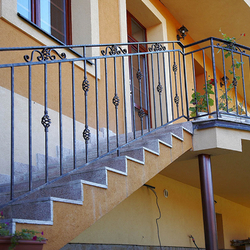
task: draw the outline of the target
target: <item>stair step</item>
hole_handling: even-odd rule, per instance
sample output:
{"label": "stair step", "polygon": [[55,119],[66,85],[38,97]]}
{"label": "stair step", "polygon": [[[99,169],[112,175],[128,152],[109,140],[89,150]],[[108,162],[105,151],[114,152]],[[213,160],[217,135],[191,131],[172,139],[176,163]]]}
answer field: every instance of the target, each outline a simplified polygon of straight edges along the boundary
{"label": "stair step", "polygon": [[[78,186],[80,182],[101,187],[107,187],[107,171],[111,171],[125,175],[127,174],[127,160],[128,158],[140,163],[143,164],[145,160],[145,150],[158,155],[160,154],[159,147],[159,142],[169,147],[172,147],[172,135],[183,141],[183,128],[192,134],[192,124],[188,123],[178,124],[166,126],[158,129],[145,136],[134,141],[120,149],[120,157],[117,157],[116,153],[107,156],[92,163],[85,164],[85,157],[82,155],[76,157],[77,166],[80,168],[73,171],[73,157],[67,156],[63,163],[63,167],[64,173],[71,171],[68,175],[43,188],[42,192],[38,190],[37,194],[31,194],[30,198],[33,197],[35,199],[43,197],[53,197],[63,199],[68,199],[75,196],[68,191],[72,189],[70,185],[77,185],[72,183],[79,181]],[[10,189],[9,185],[0,185],[0,204],[8,203],[9,198],[9,193]],[[15,185],[15,197],[22,195],[28,191],[28,183],[26,179]],[[35,173],[33,177],[34,180],[33,185],[33,189],[43,184],[44,184],[44,173]],[[59,176],[59,165],[58,162],[55,164],[49,164],[49,176],[54,178]],[[51,159],[50,163],[55,163],[54,159]],[[73,199],[79,200],[79,196]],[[132,132],[129,136],[133,136]],[[82,192],[78,191],[79,195]],[[62,192],[58,191],[62,189]],[[66,196],[67,192],[68,192],[68,196]]]}

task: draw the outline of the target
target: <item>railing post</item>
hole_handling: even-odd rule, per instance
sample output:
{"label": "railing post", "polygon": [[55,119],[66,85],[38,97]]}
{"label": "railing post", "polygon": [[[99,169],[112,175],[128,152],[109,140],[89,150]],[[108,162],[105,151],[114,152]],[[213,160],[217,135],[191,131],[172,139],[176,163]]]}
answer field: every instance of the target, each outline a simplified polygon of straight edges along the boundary
{"label": "railing post", "polygon": [[14,115],[14,67],[11,67],[11,174],[10,193],[10,199],[12,200],[14,197],[14,190],[15,180],[14,176],[15,172],[14,157],[14,124],[15,126],[14,120],[15,116]]}
{"label": "railing post", "polygon": [[184,78],[185,88],[186,102],[186,106],[187,118],[188,122],[190,120],[189,113],[189,102],[188,95],[187,80],[186,66],[185,53],[185,49],[183,46],[182,50],[183,54],[183,68]]}
{"label": "railing post", "polygon": [[216,81],[216,73],[215,58],[214,51],[213,38],[210,39],[211,45],[212,60],[213,72],[213,77],[215,82],[214,86],[215,90],[215,94],[216,108],[216,115],[218,119],[219,116],[219,106],[218,95],[218,91]]}
{"label": "railing post", "polygon": [[86,56],[86,48],[84,45],[83,49],[84,63],[84,80],[82,84],[82,88],[84,92],[85,108],[85,128],[83,132],[83,137],[85,141],[85,146],[86,164],[88,161],[88,142],[90,138],[91,134],[90,130],[88,127],[88,97],[87,99],[89,88],[89,82],[87,79],[87,73]]}

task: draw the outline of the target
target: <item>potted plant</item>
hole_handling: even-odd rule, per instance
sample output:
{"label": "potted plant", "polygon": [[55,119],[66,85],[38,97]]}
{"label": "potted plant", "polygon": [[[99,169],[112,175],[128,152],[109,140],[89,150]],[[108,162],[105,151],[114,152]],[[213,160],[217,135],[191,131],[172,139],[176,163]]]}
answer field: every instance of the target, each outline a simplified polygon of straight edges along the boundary
{"label": "potted plant", "polygon": [[[39,232],[32,230],[27,229],[23,229],[20,231],[16,231],[12,236],[9,232],[8,228],[9,224],[1,222],[0,225],[0,249],[3,250],[42,250],[43,246],[46,242],[46,239],[43,237],[38,235],[43,235],[43,232]],[[0,212],[0,219],[4,219],[3,212]]]}
{"label": "potted plant", "polygon": [[[212,89],[214,84],[214,79],[211,79],[207,81],[207,84],[204,84],[203,91],[204,89],[204,94],[202,94],[196,91],[192,94],[192,98],[190,102],[190,104],[193,104],[194,106],[189,108],[190,112],[191,110],[190,116],[192,117],[196,117],[204,113],[209,113],[208,106],[213,106],[214,104],[214,100],[209,96],[211,95],[215,94],[214,93]],[[198,111],[198,115],[197,113]]]}

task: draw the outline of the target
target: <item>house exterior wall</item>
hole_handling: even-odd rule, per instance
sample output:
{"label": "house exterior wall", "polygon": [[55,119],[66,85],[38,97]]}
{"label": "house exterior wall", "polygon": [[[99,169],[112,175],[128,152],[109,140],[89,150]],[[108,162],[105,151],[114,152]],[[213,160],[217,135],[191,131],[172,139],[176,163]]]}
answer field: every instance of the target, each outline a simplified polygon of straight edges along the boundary
{"label": "house exterior wall", "polygon": [[[156,220],[159,216],[159,212],[156,203],[156,198],[153,192],[148,188],[143,186],[121,203],[109,213],[103,217],[77,237],[70,243],[74,244],[81,243],[85,244],[126,245],[159,246],[157,233]],[[195,247],[192,241],[188,236],[191,235],[195,238],[196,243],[200,249],[205,247],[204,239],[200,188],[195,188],[161,175],[157,175],[146,184],[148,184],[155,187],[155,191],[158,197],[158,202],[161,213],[161,217],[158,221],[159,227],[159,233],[162,246],[183,247]],[[247,238],[250,232],[249,226],[250,220],[250,209],[219,196],[215,196],[215,212],[222,215],[222,224],[224,236],[224,249],[235,249],[230,246],[230,241],[234,239],[243,239]],[[168,190],[168,198],[164,198],[164,189]]]}
{"label": "house exterior wall", "polygon": [[[176,41],[177,30],[181,25],[159,0],[72,0],[72,14],[73,44],[126,43],[127,39],[126,11],[131,12],[146,28],[148,41]],[[158,241],[155,220],[158,214],[155,198],[151,190],[142,186],[140,189],[72,241],[71,243],[100,244],[149,245],[158,246]],[[205,244],[203,232],[200,190],[163,176],[158,175],[147,184],[155,186],[159,201],[162,217],[159,221],[160,233],[162,245],[181,247],[194,247],[189,235],[193,235],[198,246],[204,248]],[[27,46],[58,45],[58,43],[18,17],[16,11],[16,0],[0,0],[0,31],[2,35],[0,39],[0,47],[18,47]],[[24,122],[19,122],[15,128],[16,140],[16,150],[15,161],[24,164],[28,164],[28,79],[27,68],[16,69],[15,86],[15,111],[17,122],[24,118]],[[216,212],[222,215],[225,249],[231,249],[230,240],[237,238],[249,238],[250,210],[246,208],[216,195]],[[0,174],[9,176],[10,170],[10,153],[10,69],[0,69],[1,78],[0,83],[0,129],[4,135],[1,139],[7,143],[0,146],[0,156],[3,160],[0,166]],[[93,140],[96,138],[96,91],[94,87],[97,79],[98,84],[99,100],[100,128],[106,127],[105,84],[104,60],[98,62],[96,72],[94,65],[87,64],[87,76],[90,86],[90,90],[88,94],[89,123]],[[36,135],[33,140],[33,162],[35,165],[37,154],[44,154],[44,129],[39,122],[43,115],[44,99],[43,95],[44,87],[44,72],[40,65],[32,69],[32,76],[35,80],[32,88],[32,108],[35,120],[34,124]],[[59,133],[58,115],[59,117],[58,65],[50,64],[48,70],[49,114],[52,120],[49,145],[51,157],[58,157]],[[72,150],[72,133],[66,133],[72,130],[72,91],[71,62],[62,63],[63,70],[62,79],[63,104],[64,144],[65,149]],[[84,79],[84,64],[78,61],[75,65],[77,140],[83,144],[82,132],[85,124],[84,95],[82,88],[82,83]],[[117,91],[120,98],[119,115],[120,122],[118,126],[120,135],[124,133],[124,121],[126,114],[128,119],[128,132],[132,131],[130,109],[124,114],[124,106],[122,82],[126,84],[125,89],[127,100],[127,107],[131,107],[129,79],[129,61],[125,58],[125,80],[120,73],[117,77]],[[193,91],[193,84],[194,80],[191,57],[186,57],[187,77],[187,89],[190,96]],[[23,51],[10,54],[2,52],[1,63],[23,62]],[[115,90],[113,76],[113,61],[108,61],[108,75],[112,76],[109,80],[109,99],[113,98]],[[207,79],[213,78],[213,67],[210,54],[205,57]],[[113,106],[109,116],[110,130],[116,134],[115,122],[116,118]],[[100,56],[100,48],[92,48],[87,50],[87,56]],[[217,80],[218,87],[223,74],[221,66],[215,69]],[[202,52],[197,52],[194,57],[199,64],[203,65]],[[76,53],[65,49],[68,58],[77,58]],[[188,34],[183,43],[189,44],[195,41]],[[117,72],[122,72],[122,60],[117,60]],[[242,87],[239,91],[238,101],[242,102],[243,93]],[[162,193],[165,188],[169,191],[169,197],[165,198]],[[158,78],[150,73],[150,77],[157,82]],[[82,53],[82,49],[77,48],[75,52]],[[232,92],[231,96],[235,102],[235,96]],[[173,67],[166,63],[166,68]],[[171,77],[174,78],[174,73],[170,72]],[[199,49],[198,45],[191,49]],[[210,111],[216,110],[214,105]],[[102,138],[106,135],[100,132]],[[155,102],[159,102],[158,96]]]}

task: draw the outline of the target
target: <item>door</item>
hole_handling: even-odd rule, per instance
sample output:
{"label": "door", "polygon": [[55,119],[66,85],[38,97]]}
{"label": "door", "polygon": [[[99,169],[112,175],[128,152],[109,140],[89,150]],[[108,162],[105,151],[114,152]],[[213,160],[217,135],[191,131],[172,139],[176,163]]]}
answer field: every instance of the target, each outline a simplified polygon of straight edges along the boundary
{"label": "door", "polygon": [[[148,128],[148,100],[147,95],[148,97],[147,84],[147,80],[146,60],[145,55],[135,55],[129,60],[130,64],[130,83],[132,110],[132,126],[136,131]],[[128,33],[128,42],[146,42],[146,29],[127,11]],[[128,47],[130,53],[146,52],[148,47],[145,45],[132,45]]]}

